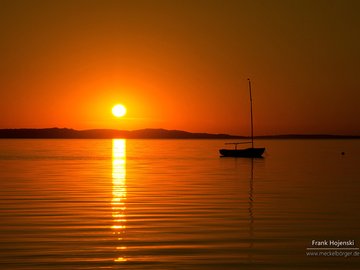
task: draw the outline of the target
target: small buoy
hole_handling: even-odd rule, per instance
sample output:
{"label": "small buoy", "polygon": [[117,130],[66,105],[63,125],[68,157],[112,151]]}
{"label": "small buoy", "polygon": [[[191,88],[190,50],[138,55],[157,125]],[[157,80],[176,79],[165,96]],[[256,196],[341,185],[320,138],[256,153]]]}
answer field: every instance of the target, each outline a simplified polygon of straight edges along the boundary
{"label": "small buoy", "polygon": [[345,152],[341,152],[341,155],[345,155]]}

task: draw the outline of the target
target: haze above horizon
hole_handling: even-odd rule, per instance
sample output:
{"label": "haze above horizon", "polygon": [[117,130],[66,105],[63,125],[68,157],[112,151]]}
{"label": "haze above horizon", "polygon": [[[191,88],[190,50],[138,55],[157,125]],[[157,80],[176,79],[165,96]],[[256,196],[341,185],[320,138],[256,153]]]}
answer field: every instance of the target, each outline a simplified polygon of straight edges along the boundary
{"label": "haze above horizon", "polygon": [[[201,1],[97,1],[30,1],[0,1],[0,27],[2,35],[0,46],[0,111],[1,115],[0,128],[39,128],[59,126],[81,129],[113,129],[132,130],[153,127],[201,132],[249,135],[249,98],[246,78],[251,78],[253,89],[255,135],[284,134],[337,134],[360,135],[359,115],[360,83],[358,73],[360,58],[358,31],[360,27],[360,2],[355,0],[341,1],[280,0],[274,1]],[[122,118],[114,118],[110,109],[116,104],[125,104],[128,113]]]}

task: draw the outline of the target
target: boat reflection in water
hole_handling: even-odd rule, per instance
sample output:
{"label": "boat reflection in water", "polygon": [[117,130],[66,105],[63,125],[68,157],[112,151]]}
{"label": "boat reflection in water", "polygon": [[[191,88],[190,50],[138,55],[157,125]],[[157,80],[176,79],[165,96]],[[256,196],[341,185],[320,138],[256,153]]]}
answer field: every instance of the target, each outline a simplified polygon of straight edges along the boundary
{"label": "boat reflection in water", "polygon": [[249,213],[249,262],[253,264],[253,260],[254,240],[254,215],[253,211],[254,193],[254,182],[253,184],[254,176],[254,158],[251,158],[251,173],[249,181],[249,201],[248,199],[249,205],[248,209]]}
{"label": "boat reflection in water", "polygon": [[[120,250],[124,250],[128,247],[122,245],[123,237],[125,232],[126,226],[126,213],[125,215],[126,205],[125,201],[126,199],[126,139],[113,139],[112,148],[112,203],[111,201],[112,207],[113,224],[112,226],[113,234],[115,234],[119,243],[116,249],[120,251]],[[115,258],[115,262],[123,262],[128,260],[123,256],[118,256]]]}

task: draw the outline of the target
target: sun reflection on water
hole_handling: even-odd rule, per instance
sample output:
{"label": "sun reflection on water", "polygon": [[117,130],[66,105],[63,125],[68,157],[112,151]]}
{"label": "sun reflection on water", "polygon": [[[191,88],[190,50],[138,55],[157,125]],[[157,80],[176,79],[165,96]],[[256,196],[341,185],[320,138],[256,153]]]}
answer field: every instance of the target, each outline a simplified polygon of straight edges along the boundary
{"label": "sun reflection on water", "polygon": [[[123,234],[125,233],[126,225],[126,213],[125,215],[126,206],[125,202],[126,198],[126,139],[113,139],[112,150],[112,203],[112,210],[113,224],[111,228],[119,241],[119,246],[115,249],[120,250],[124,250],[127,248],[120,244],[123,239]],[[113,261],[118,262],[123,262],[128,260],[123,256],[119,256]]]}

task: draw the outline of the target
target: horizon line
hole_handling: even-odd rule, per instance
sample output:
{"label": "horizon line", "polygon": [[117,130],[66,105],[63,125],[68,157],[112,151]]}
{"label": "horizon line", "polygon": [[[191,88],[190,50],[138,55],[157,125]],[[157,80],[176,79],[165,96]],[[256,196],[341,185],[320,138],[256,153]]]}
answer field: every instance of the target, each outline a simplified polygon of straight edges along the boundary
{"label": "horizon line", "polygon": [[[0,128],[0,131],[39,131],[44,130],[65,130],[77,132],[92,131],[102,131],[125,132],[136,132],[148,130],[155,131],[176,132],[180,132],[184,133],[197,135],[201,134],[206,135],[213,135],[217,136],[221,135],[225,136],[245,138],[250,138],[250,135],[243,135],[224,133],[195,132],[193,132],[177,129],[153,128],[145,128],[130,130],[121,129],[105,128],[78,129],[63,127],[50,127],[45,128]],[[323,133],[277,133],[275,134],[255,135],[254,138],[272,138],[270,137],[279,138],[304,137],[327,137],[332,138],[330,137],[337,138],[335,137],[342,138],[360,138],[360,135],[341,134]]]}

